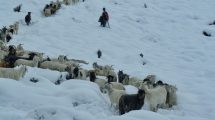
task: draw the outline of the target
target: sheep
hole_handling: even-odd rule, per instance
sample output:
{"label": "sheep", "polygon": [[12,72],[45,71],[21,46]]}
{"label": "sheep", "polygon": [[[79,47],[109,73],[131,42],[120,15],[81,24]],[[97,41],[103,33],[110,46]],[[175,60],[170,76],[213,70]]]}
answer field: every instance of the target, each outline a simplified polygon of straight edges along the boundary
{"label": "sheep", "polygon": [[15,61],[14,66],[24,65],[32,67],[37,67],[40,60],[41,59],[37,56],[34,56],[33,60],[31,60],[19,59]]}
{"label": "sheep", "polygon": [[39,62],[39,66],[38,64],[39,68],[47,69],[54,70],[56,70],[62,72],[66,71],[67,65],[57,62],[51,61],[44,61],[40,63]]}
{"label": "sheep", "polygon": [[145,91],[140,89],[139,89],[137,94],[127,95],[129,94],[122,95],[119,100],[119,111],[120,115],[124,114],[132,110],[137,110],[141,109],[144,104],[145,95]]}
{"label": "sheep", "polygon": [[127,93],[123,90],[120,90],[114,89],[112,85],[110,83],[107,87],[107,90],[108,94],[111,104],[111,106],[114,106],[117,110],[119,107],[119,100],[121,97],[121,96],[126,94]]}
{"label": "sheep", "polygon": [[16,69],[17,68],[0,68],[0,77],[3,78],[9,78],[17,80],[19,80],[22,76],[23,78],[27,70],[26,66],[22,66]]}
{"label": "sheep", "polygon": [[146,99],[149,103],[150,107],[150,110],[154,112],[157,112],[158,108],[158,107],[162,107],[162,108],[166,107],[166,104],[167,92],[165,88],[166,87],[160,86],[158,86],[154,88],[150,89],[147,88],[147,86],[143,85],[139,87],[141,88],[139,89],[143,89],[145,92]]}

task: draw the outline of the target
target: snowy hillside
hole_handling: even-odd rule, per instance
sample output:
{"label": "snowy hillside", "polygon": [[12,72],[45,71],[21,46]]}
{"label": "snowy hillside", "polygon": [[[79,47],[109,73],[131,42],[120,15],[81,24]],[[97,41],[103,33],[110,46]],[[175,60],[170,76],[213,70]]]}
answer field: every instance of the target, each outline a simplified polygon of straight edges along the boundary
{"label": "snowy hillside", "polygon": [[[12,40],[8,43],[16,45],[22,42],[25,49],[37,51],[45,53],[45,56],[56,57],[61,54],[66,55],[70,58],[80,59],[89,62],[89,64],[81,66],[87,69],[92,69],[92,63],[96,62],[103,65],[109,64],[114,66],[115,72],[122,70],[129,75],[143,78],[150,74],[156,74],[160,80],[177,86],[178,105],[170,109],[159,109],[156,113],[149,111],[145,104],[140,111],[132,111],[120,117],[117,112],[111,108],[108,97],[100,92],[97,85],[88,81],[74,80],[66,81],[59,85],[52,84],[59,78],[61,73],[56,71],[28,67],[28,72],[24,77],[18,81],[8,79],[0,78],[0,120],[102,120],[154,120],[158,119],[163,120],[213,120],[215,117],[215,82],[215,46],[215,25],[207,25],[215,20],[214,8],[215,4],[215,0],[86,0],[75,5],[66,6],[62,4],[62,8],[54,15],[49,17],[44,17],[41,13],[44,7],[51,0],[1,0],[0,13],[0,27],[4,26],[8,26],[16,21],[20,21],[20,30],[18,35],[14,35]],[[110,28],[103,28],[99,26],[98,19],[102,12],[102,7],[105,7],[110,16]],[[28,11],[32,11],[32,23],[29,27],[25,25],[24,18]],[[22,2],[22,9],[20,13],[13,12],[13,8]],[[99,48],[103,54],[100,60],[98,59],[96,53]],[[133,93],[137,90],[128,86],[127,93]],[[28,81],[33,77],[38,78],[39,82],[35,83]],[[207,37],[202,34],[203,30],[208,32],[213,36]],[[143,52],[143,59],[138,55]],[[142,66],[143,61],[147,63]],[[147,8],[143,5],[146,4]]]}

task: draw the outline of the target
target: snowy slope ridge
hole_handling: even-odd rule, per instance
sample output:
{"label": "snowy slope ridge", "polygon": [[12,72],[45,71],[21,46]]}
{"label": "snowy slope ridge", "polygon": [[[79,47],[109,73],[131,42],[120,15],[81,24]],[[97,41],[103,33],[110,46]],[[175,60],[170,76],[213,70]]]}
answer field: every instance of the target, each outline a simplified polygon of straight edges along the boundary
{"label": "snowy slope ridge", "polygon": [[[211,120],[215,118],[215,92],[214,88],[215,82],[215,67],[214,63],[215,57],[214,50],[215,52],[215,26],[207,25],[215,20],[215,15],[213,12],[215,4],[215,0],[128,0],[87,0],[74,6],[64,6],[54,15],[50,17],[44,17],[41,13],[43,7],[51,0],[2,0],[0,8],[0,26],[7,26],[18,20],[21,22],[19,34],[14,36],[12,41],[8,44],[16,44],[23,43],[25,49],[40,51],[51,57],[55,57],[60,54],[64,54],[71,58],[87,60],[90,64],[82,67],[88,68],[92,68],[91,64],[96,61],[99,64],[109,64],[114,66],[116,72],[120,69],[132,76],[136,76],[142,78],[149,74],[156,74],[158,78],[168,83],[176,85],[178,89],[177,93],[179,100],[178,105],[170,109],[159,109],[157,113],[150,112],[144,106],[142,110],[136,111],[132,111],[119,117],[116,112],[110,106],[107,96],[101,94],[96,84],[85,81],[77,80],[64,81],[61,85],[53,85],[60,75],[59,72],[28,67],[28,71],[24,78],[18,81],[0,78],[0,120],[83,120],[87,119],[98,120],[102,119],[113,120],[141,120],[145,119],[150,120],[160,119],[165,120]],[[110,23],[111,29],[99,27],[98,18],[100,15],[104,6],[110,14]],[[29,10],[32,12],[32,25],[26,26],[23,19]],[[23,7],[20,14],[13,12],[13,8],[22,2]],[[100,48],[103,53],[102,59],[97,59],[96,52]],[[207,37],[201,34],[203,30],[208,31],[212,34],[212,37]],[[144,53],[144,60],[148,63],[143,66],[139,53]],[[39,78],[39,82],[35,83],[28,81],[32,77]],[[144,9],[144,3],[148,5]]]}

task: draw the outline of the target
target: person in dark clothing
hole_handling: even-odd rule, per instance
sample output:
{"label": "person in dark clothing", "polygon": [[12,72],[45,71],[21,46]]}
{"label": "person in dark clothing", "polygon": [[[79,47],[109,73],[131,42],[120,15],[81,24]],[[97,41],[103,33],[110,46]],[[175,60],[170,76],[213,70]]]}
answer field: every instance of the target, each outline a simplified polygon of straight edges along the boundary
{"label": "person in dark clothing", "polygon": [[25,16],[25,21],[27,25],[29,25],[31,21],[31,12],[27,12],[29,13]]}
{"label": "person in dark clothing", "polygon": [[108,14],[105,9],[106,8],[103,8],[103,12],[99,19],[99,23],[100,22],[102,27],[105,27],[107,22],[108,22],[109,18]]}

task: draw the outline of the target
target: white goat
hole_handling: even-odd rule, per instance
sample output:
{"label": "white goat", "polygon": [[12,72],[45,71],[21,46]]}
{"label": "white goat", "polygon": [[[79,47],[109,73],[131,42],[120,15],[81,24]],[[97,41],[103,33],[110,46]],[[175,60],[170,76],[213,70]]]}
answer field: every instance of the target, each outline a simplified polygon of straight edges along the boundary
{"label": "white goat", "polygon": [[46,17],[51,16],[51,8],[48,8],[44,9],[44,14]]}
{"label": "white goat", "polygon": [[144,82],[142,80],[136,77],[133,77],[129,78],[129,76],[125,76],[124,80],[123,81],[123,85],[131,85],[136,87],[139,88],[141,83]]}
{"label": "white goat", "polygon": [[173,105],[177,105],[177,97],[176,93],[177,89],[176,86],[170,85],[165,85],[165,87],[167,91],[167,95],[166,104],[169,106],[167,107],[172,107]]}
{"label": "white goat", "polygon": [[119,100],[121,97],[121,96],[126,94],[125,90],[122,90],[114,89],[112,85],[111,84],[107,86],[107,90],[111,104],[111,106],[114,106],[117,110],[119,107]]}
{"label": "white goat", "polygon": [[19,28],[19,23],[20,22],[16,21],[13,26],[14,26],[14,33],[17,34],[18,34]]}
{"label": "white goat", "polygon": [[29,54],[33,53],[36,54],[42,61],[44,53],[37,52],[33,51],[23,50],[17,50],[16,53],[17,56],[21,56],[27,58],[29,58]]}
{"label": "white goat", "polygon": [[123,84],[117,82],[113,82],[107,83],[106,81],[104,89],[105,89],[109,88],[107,87],[111,85],[114,89],[121,90],[125,90],[124,86],[123,85]]}
{"label": "white goat", "polygon": [[19,44],[16,46],[16,50],[19,51],[24,51],[24,49],[22,45],[24,44]]}
{"label": "white goat", "polygon": [[17,80],[19,80],[22,76],[23,78],[27,70],[26,66],[22,66],[18,68],[1,68],[0,66],[0,77],[3,78],[9,78]]}
{"label": "white goat", "polygon": [[0,51],[0,60],[4,59],[7,54],[8,56],[8,52],[1,50]]}
{"label": "white goat", "polygon": [[57,62],[51,61],[45,61],[41,63],[40,62],[39,67],[45,69],[56,70],[62,72],[64,72],[66,70],[67,66],[67,65]]}
{"label": "white goat", "polygon": [[160,107],[164,107],[162,108],[166,107],[166,104],[167,92],[164,86],[158,86],[154,88],[150,89],[148,89],[148,87],[144,85],[140,86],[140,88],[146,91],[144,92],[146,93],[145,96],[147,101],[149,102],[151,112],[152,111],[157,112],[159,106]]}
{"label": "white goat", "polygon": [[81,66],[76,62],[72,60],[68,60],[66,56],[62,55],[59,55],[58,58],[54,58],[50,60],[52,61],[56,61],[59,62],[68,66],[79,67]]}
{"label": "white goat", "polygon": [[24,65],[32,67],[37,67],[40,60],[41,59],[37,56],[34,56],[33,60],[31,60],[19,59],[15,61],[14,66]]}
{"label": "white goat", "polygon": [[144,79],[149,79],[149,80],[152,84],[155,83],[156,79],[156,75],[146,75],[148,76]]}

